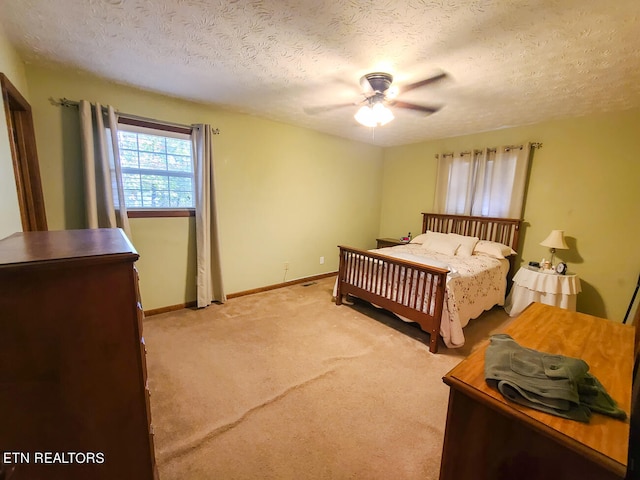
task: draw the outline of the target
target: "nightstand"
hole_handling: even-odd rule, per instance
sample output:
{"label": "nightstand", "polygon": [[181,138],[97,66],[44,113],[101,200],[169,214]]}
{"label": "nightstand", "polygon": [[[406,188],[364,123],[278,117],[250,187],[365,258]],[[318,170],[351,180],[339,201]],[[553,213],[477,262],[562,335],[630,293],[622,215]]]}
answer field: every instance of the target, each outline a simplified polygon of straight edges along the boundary
{"label": "nightstand", "polygon": [[407,244],[409,242],[404,242],[398,239],[390,238],[377,238],[376,240],[377,244],[377,248],[382,248],[394,246]]}
{"label": "nightstand", "polygon": [[559,275],[552,271],[544,271],[523,265],[513,278],[513,285],[511,291],[507,297],[504,308],[510,316],[517,316],[531,303],[536,302],[559,307],[572,311],[576,311],[576,298],[581,289],[580,280],[576,274]]}

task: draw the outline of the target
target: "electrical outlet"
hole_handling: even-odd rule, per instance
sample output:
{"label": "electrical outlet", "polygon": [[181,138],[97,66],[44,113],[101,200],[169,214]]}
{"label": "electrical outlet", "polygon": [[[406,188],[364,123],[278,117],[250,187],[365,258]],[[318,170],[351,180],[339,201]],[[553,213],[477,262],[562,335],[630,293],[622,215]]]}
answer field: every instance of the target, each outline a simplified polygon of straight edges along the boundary
{"label": "electrical outlet", "polygon": [[322,256],[320,258],[320,264],[324,264],[325,260],[325,258],[326,257]]}

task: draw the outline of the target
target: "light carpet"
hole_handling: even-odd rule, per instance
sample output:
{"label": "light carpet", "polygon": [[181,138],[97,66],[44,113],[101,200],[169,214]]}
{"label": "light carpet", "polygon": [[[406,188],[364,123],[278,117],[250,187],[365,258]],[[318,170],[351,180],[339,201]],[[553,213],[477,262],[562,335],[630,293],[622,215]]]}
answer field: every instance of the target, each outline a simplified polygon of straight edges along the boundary
{"label": "light carpet", "polygon": [[498,306],[474,321],[464,330],[468,341],[463,349],[449,350],[440,341],[440,353],[434,355],[428,351],[429,334],[363,302],[337,307],[331,299],[334,276],[307,285],[301,284],[229,300],[225,305],[214,305],[202,310],[187,309],[151,317],[144,321],[148,371],[157,460],[161,480],[240,479],[438,479],[449,389],[441,379],[479,342],[510,319]]}

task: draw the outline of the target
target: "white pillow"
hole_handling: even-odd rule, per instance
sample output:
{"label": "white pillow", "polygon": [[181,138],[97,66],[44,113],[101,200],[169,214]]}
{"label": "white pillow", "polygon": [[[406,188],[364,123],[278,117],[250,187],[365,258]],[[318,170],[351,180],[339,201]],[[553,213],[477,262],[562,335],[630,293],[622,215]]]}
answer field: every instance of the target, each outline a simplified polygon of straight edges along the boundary
{"label": "white pillow", "polygon": [[426,235],[426,238],[422,245],[422,248],[436,253],[440,253],[448,255],[455,255],[456,251],[460,247],[460,243],[454,238],[446,234],[428,231]]}
{"label": "white pillow", "polygon": [[447,234],[438,232],[431,231],[427,231],[425,234],[421,235],[423,238],[422,244],[424,248],[428,247],[431,242],[436,241],[436,239],[445,239],[449,238]]}
{"label": "white pillow", "polygon": [[474,250],[475,246],[480,239],[477,237],[465,236],[453,233],[448,233],[449,236],[455,239],[454,241],[458,242],[460,245],[456,253],[457,256],[468,257],[472,255]]}
{"label": "white pillow", "polygon": [[423,233],[425,234],[421,234],[413,238],[410,242],[410,243],[423,244],[427,238],[427,233]]}
{"label": "white pillow", "polygon": [[517,253],[510,247],[501,243],[483,240],[481,240],[476,243],[473,254],[483,254],[491,256],[500,259],[508,257],[506,256],[514,255]]}

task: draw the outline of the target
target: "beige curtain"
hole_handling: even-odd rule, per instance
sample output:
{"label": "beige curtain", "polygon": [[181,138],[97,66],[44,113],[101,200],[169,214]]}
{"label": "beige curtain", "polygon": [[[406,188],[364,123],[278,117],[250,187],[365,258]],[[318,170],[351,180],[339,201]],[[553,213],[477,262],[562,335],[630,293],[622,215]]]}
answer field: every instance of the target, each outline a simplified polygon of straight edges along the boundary
{"label": "beige curtain", "polygon": [[125,203],[118,147],[117,128],[117,119],[114,108],[110,106],[103,107],[99,104],[94,105],[82,99],[79,103],[79,112],[81,132],[81,139],[84,179],[84,193],[86,222],[88,228],[122,228],[131,240],[130,228]]}
{"label": "beige curtain", "polygon": [[213,159],[212,129],[210,125],[201,124],[193,126],[192,134],[195,185],[196,219],[197,281],[197,308],[207,307],[212,301],[225,302],[226,298],[223,287],[221,259],[218,230],[217,211],[217,204],[215,196],[215,181]]}
{"label": "beige curtain", "polygon": [[507,218],[521,218],[531,149],[531,143],[519,147],[504,146],[493,149],[440,155],[438,161],[435,201],[435,211],[440,213]]}

